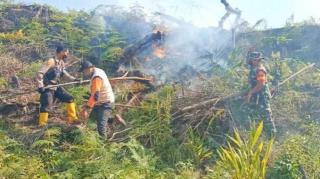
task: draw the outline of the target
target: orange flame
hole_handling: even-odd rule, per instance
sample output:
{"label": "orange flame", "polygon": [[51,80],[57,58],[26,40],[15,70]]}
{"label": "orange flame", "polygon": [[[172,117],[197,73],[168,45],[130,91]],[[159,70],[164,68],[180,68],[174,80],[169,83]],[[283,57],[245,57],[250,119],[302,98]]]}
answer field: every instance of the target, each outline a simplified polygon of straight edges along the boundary
{"label": "orange flame", "polygon": [[[154,41],[152,45],[153,50],[153,54],[154,56],[159,58],[161,59],[165,57],[166,56],[166,52],[164,47],[161,44],[161,42],[155,41]],[[154,33],[159,33],[160,31],[162,37],[164,33],[164,32],[168,31],[167,27],[163,25],[158,25],[154,27],[153,32]]]}
{"label": "orange flame", "polygon": [[163,47],[156,47],[158,46],[154,47],[153,55],[161,59],[165,57],[166,53]]}

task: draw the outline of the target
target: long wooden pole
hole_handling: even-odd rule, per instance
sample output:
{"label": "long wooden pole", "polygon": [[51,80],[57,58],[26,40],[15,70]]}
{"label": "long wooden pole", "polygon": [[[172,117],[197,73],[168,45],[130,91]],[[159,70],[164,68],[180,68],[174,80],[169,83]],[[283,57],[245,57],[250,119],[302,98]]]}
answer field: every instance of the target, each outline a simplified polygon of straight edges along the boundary
{"label": "long wooden pole", "polygon": [[82,84],[88,83],[91,81],[89,80],[85,80],[81,81],[77,81],[71,82],[60,84],[55,85],[51,85],[44,87],[44,89],[48,89],[58,87],[67,86],[71,85]]}
{"label": "long wooden pole", "polygon": [[[290,80],[298,75],[315,66],[317,64],[313,63],[301,69],[287,78],[281,82],[280,81],[279,85],[276,87],[271,88],[274,89],[278,88],[283,85]],[[227,96],[220,100],[222,101],[228,99],[240,97],[246,94],[247,93],[243,91],[241,92],[235,93]]]}
{"label": "long wooden pole", "polygon": [[[48,89],[58,87],[73,85],[80,84],[90,83],[90,80],[85,80],[81,81],[77,81],[71,82],[60,84],[55,85],[51,85],[44,87],[44,89]],[[109,81],[113,81],[128,80],[145,81],[149,81],[153,80],[149,78],[133,77],[115,77],[117,78],[113,78],[109,79]]]}
{"label": "long wooden pole", "polygon": [[297,72],[287,78],[281,82],[279,83],[278,87],[283,85],[284,84],[288,81],[295,77],[296,76],[300,74],[310,68],[314,67],[315,65],[315,63],[313,63],[303,68]]}
{"label": "long wooden pole", "polygon": [[[115,81],[128,80],[145,81],[149,82],[153,80],[150,78],[132,77],[116,77],[114,78],[110,78],[109,81]],[[66,86],[72,85],[81,84],[89,83],[91,81],[89,80],[84,80],[82,81],[77,81],[71,82],[55,85],[51,85],[44,87],[44,89],[48,89],[57,87]],[[38,90],[33,90],[31,91],[26,91],[12,94],[8,96],[2,96],[1,95],[0,100],[5,99],[7,99],[16,96],[20,95],[24,95],[30,93],[36,92]]]}

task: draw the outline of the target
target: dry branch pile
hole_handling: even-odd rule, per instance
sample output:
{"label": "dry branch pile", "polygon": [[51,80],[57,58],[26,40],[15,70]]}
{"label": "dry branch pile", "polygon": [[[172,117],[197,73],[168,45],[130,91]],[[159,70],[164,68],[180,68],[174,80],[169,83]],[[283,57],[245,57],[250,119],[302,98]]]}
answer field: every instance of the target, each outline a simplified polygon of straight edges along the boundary
{"label": "dry branch pile", "polygon": [[200,79],[198,76],[197,81],[200,82],[197,86],[192,86],[192,88],[186,89],[184,88],[176,89],[177,96],[173,103],[172,115],[173,119],[172,118],[173,135],[177,137],[183,141],[190,130],[199,134],[203,137],[215,136],[219,136],[222,140],[216,142],[224,142],[225,134],[231,132],[233,123],[232,115],[229,109],[228,102],[234,95],[231,95],[226,92],[222,93],[218,92],[210,81],[202,77]]}

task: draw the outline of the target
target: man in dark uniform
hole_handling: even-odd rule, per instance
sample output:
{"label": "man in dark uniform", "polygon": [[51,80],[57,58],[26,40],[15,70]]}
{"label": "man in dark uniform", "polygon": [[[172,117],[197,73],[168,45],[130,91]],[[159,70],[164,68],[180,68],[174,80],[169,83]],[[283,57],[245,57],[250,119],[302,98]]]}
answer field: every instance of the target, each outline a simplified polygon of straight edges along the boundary
{"label": "man in dark uniform", "polygon": [[265,125],[266,127],[265,128],[270,136],[274,136],[276,132],[276,128],[274,122],[272,118],[272,113],[270,103],[271,96],[267,81],[267,71],[266,69],[261,62],[263,58],[260,52],[250,52],[248,55],[248,62],[250,66],[250,68],[249,79],[248,79],[250,87],[250,90],[247,96],[247,102],[252,103],[253,103],[256,109],[264,120]]}
{"label": "man in dark uniform", "polygon": [[77,121],[76,109],[75,104],[73,101],[74,99],[64,88],[58,87],[47,89],[43,88],[49,85],[55,85],[59,83],[60,77],[64,76],[68,78],[73,81],[79,80],[67,73],[65,66],[65,60],[69,53],[68,49],[64,48],[63,46],[59,45],[56,50],[56,54],[55,57],[49,59],[46,63],[42,65],[36,76],[36,78],[38,85],[38,92],[41,94],[40,99],[40,113],[38,122],[39,126],[46,126],[48,119],[48,115],[51,110],[54,100],[58,99],[62,102],[67,103],[67,123],[71,124]]}

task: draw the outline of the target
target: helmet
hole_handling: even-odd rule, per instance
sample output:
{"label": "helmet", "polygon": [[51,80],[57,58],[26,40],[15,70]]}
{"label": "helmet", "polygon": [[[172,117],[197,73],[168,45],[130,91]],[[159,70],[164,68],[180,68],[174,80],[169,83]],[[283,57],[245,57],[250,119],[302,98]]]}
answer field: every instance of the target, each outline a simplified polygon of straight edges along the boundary
{"label": "helmet", "polygon": [[257,60],[261,60],[265,58],[262,56],[262,53],[254,51],[252,52],[248,52],[247,59],[247,63],[249,63],[249,65],[252,61]]}
{"label": "helmet", "polygon": [[249,59],[254,60],[259,59],[263,59],[265,58],[261,56],[263,55],[259,52],[250,52],[249,55]]}

